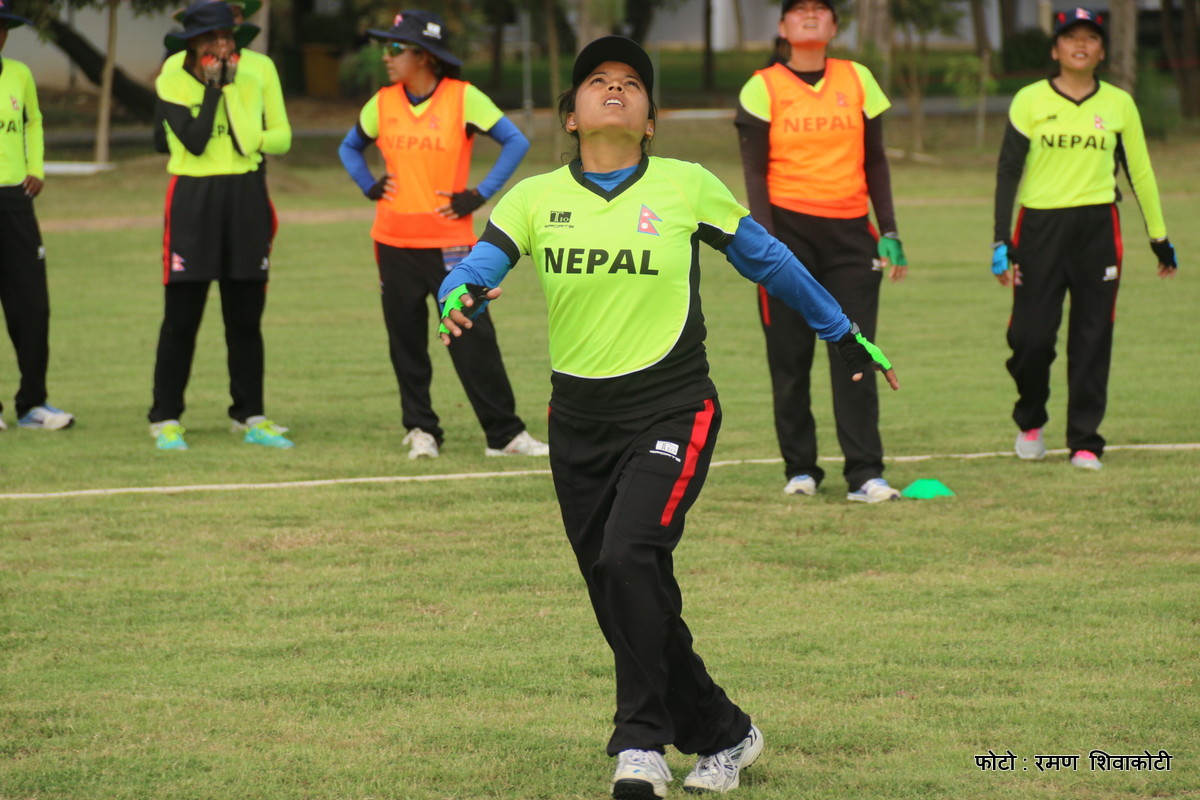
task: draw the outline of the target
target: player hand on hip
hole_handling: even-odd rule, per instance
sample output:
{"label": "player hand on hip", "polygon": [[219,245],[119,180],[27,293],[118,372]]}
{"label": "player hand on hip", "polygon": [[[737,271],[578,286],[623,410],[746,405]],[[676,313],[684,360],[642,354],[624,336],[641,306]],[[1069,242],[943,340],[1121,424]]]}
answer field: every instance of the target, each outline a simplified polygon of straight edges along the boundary
{"label": "player hand on hip", "polygon": [[439,335],[444,345],[450,346],[453,337],[461,337],[464,331],[473,327],[472,319],[484,310],[488,302],[499,297],[503,291],[499,288],[492,288],[471,284],[463,284],[453,290],[446,296],[443,306],[441,322],[439,326]]}
{"label": "player hand on hip", "polygon": [[385,173],[378,180],[365,194],[367,198],[374,201],[383,200],[389,201],[394,198],[396,190],[396,183],[393,175]]}
{"label": "player hand on hip", "polygon": [[469,215],[484,204],[486,200],[477,189],[469,189],[459,192],[436,191],[439,196],[450,198],[450,202],[435,209],[440,214],[452,220],[458,219]]}

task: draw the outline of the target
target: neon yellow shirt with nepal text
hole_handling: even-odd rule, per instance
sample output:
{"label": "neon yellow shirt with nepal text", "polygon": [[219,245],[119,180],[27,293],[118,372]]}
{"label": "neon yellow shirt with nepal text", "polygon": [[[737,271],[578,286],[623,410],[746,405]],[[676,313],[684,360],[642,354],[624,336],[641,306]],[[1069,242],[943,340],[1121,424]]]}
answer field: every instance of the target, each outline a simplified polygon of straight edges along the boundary
{"label": "neon yellow shirt with nepal text", "polygon": [[551,368],[557,373],[586,378],[613,378],[649,368],[669,354],[683,334],[698,277],[699,226],[706,225],[726,234],[735,234],[739,221],[749,214],[718,179],[698,164],[649,156],[644,170],[608,194],[576,174],[571,165],[520,182],[497,203],[489,222],[510,239],[518,251],[532,257],[547,302]]}
{"label": "neon yellow shirt with nepal text", "polygon": [[1079,102],[1060,94],[1048,79],[1023,87],[1014,97],[1009,112],[1010,123],[1030,141],[1017,200],[1021,206],[1036,209],[1051,209],[1110,204],[1116,201],[1116,163],[1118,143],[1123,147],[1130,179],[1142,211],[1148,234],[1153,240],[1167,235],[1156,179],[1153,171],[1139,114],[1132,97],[1123,90],[1098,80],[1096,92]]}
{"label": "neon yellow shirt with nepal text", "polygon": [[42,118],[34,81],[30,70],[24,63],[6,58],[0,60],[0,102],[0,119],[0,186],[20,185],[29,175],[44,180],[44,144]]}

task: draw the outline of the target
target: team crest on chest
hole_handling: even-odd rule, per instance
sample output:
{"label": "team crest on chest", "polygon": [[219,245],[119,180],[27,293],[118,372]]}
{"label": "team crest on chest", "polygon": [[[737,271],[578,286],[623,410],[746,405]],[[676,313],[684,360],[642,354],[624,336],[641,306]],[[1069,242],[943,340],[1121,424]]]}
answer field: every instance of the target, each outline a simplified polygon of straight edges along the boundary
{"label": "team crest on chest", "polygon": [[1095,129],[1100,130],[1105,130],[1104,120],[1099,115],[1095,115],[1094,120],[1094,125]]}
{"label": "team crest on chest", "polygon": [[10,99],[12,107],[14,111],[20,111],[21,109],[20,103],[18,99],[15,95],[10,95]]}
{"label": "team crest on chest", "polygon": [[659,221],[663,220],[658,216],[644,204],[641,207],[638,224],[638,232],[658,236],[659,234],[653,223]]}
{"label": "team crest on chest", "polygon": [[848,101],[847,97],[844,93],[839,91],[840,92],[836,92],[836,99],[837,105],[842,106],[848,106]]}

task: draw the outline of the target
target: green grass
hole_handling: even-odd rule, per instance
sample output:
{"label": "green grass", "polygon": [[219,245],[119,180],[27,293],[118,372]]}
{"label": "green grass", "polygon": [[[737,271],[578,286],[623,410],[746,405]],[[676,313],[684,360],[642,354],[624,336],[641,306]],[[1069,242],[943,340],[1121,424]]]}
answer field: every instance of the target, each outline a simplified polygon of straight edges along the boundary
{"label": "green grass", "polygon": [[[449,481],[0,501],[0,799],[224,798],[604,798],[611,765],[603,756],[612,704],[611,666],[563,535],[547,475]],[[836,474],[813,500],[784,497],[778,463],[715,467],[676,558],[698,648],[718,679],[763,728],[768,748],[737,794],[749,798],[976,798],[1057,800],[1196,796],[1200,708],[1196,698],[1200,479],[1196,451],[1111,450],[1099,475],[1070,470],[1061,454],[1030,465],[1008,457],[891,462],[893,484],[934,476],[958,492],[955,499],[866,507],[844,501]],[[215,292],[201,336],[185,417],[191,452],[156,453],[145,427],[159,312],[161,162],[146,158],[102,179],[52,180],[39,207],[49,256],[53,303],[51,399],[79,415],[77,429],[55,434],[12,430],[0,435],[3,493],[517,471],[532,464],[483,458],[484,440],[439,348],[433,396],[449,433],[443,457],[432,464],[406,461],[365,221],[283,225],[266,316],[268,412],[295,431],[294,452],[256,452],[228,432],[223,342]],[[1013,389],[1004,367],[1008,296],[987,273],[994,156],[962,146],[970,132],[945,126],[940,166],[893,163],[899,218],[913,270],[906,284],[885,286],[879,341],[898,368],[904,388],[884,398],[882,426],[889,456],[1000,451],[1011,446]],[[1200,237],[1190,222],[1200,210],[1198,144],[1155,148],[1168,218],[1184,267],[1171,283],[1155,279],[1136,208],[1125,204],[1126,251],[1106,434],[1113,445],[1200,442],[1200,377],[1194,367],[1198,286],[1190,271]],[[767,374],[751,288],[716,254],[707,254],[703,282],[711,362],[726,414],[718,461],[775,457]],[[494,311],[522,415],[540,436],[548,384],[543,302],[527,262],[513,273]],[[363,207],[323,142],[271,165],[273,193],[280,212]],[[664,119],[659,153],[702,160],[740,193],[740,169],[728,126]],[[1171,772],[1091,772],[1086,754],[1095,747],[1113,753],[1172,752]],[[817,415],[828,457],[835,455],[824,367],[815,368]],[[991,749],[1027,758],[1014,773],[980,773],[973,756]],[[1057,364],[1048,440],[1062,446],[1065,384]],[[1037,772],[1034,755],[1081,754],[1079,772]],[[524,172],[546,169],[558,151],[541,135]],[[9,396],[17,372],[9,346],[0,347],[0,382]],[[79,219],[119,217],[115,230],[69,230]],[[672,751],[667,757],[678,777],[690,760]]]}

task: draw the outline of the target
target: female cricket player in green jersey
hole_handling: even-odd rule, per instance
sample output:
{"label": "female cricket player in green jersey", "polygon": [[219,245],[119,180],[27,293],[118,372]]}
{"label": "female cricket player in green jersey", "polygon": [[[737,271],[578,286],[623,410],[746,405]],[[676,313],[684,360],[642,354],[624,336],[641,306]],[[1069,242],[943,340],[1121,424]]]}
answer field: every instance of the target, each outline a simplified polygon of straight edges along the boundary
{"label": "female cricket player in green jersey", "polygon": [[233,428],[250,444],[281,448],[292,447],[284,428],[265,417],[263,393],[264,355],[261,327],[276,219],[260,170],[265,153],[282,154],[290,148],[291,132],[288,126],[264,127],[265,110],[263,86],[253,73],[240,71],[233,13],[227,3],[199,1],[186,9],[183,30],[166,35],[167,49],[186,47],[187,55],[179,67],[164,70],[157,79],[158,117],[169,155],[167,170],[172,175],[167,194],[163,256],[164,312],[155,365],[153,403],[149,413],[150,431],[160,450],[187,450],[180,419],[184,409],[184,396],[210,283],[218,281],[226,336]]}
{"label": "female cricket player in green jersey", "polygon": [[[49,299],[44,249],[34,208],[34,199],[42,191],[44,178],[42,116],[32,75],[26,64],[6,58],[0,61],[0,94],[10,100],[0,105],[0,301],[21,376],[15,399],[17,422],[20,427],[54,431],[72,426],[75,416],[47,404],[46,376],[49,358]],[[8,0],[0,0],[0,52],[6,44],[9,30],[30,22],[12,13]],[[0,416],[0,432],[8,427]]]}
{"label": "female cricket player in green jersey", "polygon": [[521,182],[497,203],[480,242],[442,283],[444,343],[463,335],[481,306],[500,295],[497,285],[522,254],[531,255],[547,300],[552,384],[548,427],[552,474],[564,524],[600,626],[615,658],[617,707],[607,753],[618,758],[611,789],[614,798],[662,798],[672,777],[662,755],[667,745],[700,756],[683,785],[690,792],[729,792],[763,748],[762,733],[709,675],[681,615],[682,597],[673,572],[673,553],[707,473],[722,415],[709,373],[699,290],[700,242],[722,251],[737,270],[800,310],[821,338],[835,342],[857,381],[871,367],[885,371],[890,386],[899,388],[893,369],[784,245],[767,234],[715,176],[696,164],[648,156],[645,147],[654,133],[653,70],[647,54],[630,39],[611,35],[592,42],[579,54],[573,69],[573,86],[559,102],[565,129],[579,144],[579,155],[568,166]]}
{"label": "female cricket player in green jersey", "polygon": [[[1068,328],[1068,398],[1066,440],[1074,467],[1099,471],[1106,439],[1098,432],[1105,413],[1117,295],[1122,267],[1123,246],[1118,216],[1116,178],[1118,167],[1124,167],[1141,208],[1160,277],[1174,276],[1177,266],[1174,250],[1169,241],[1139,114],[1130,94],[1096,78],[1106,39],[1103,14],[1087,9],[1077,8],[1057,13],[1051,56],[1059,65],[1059,74],[1023,88],[1013,99],[998,165],[992,270],[1001,285],[1013,287],[1013,306],[1006,338],[1013,354],[1006,363],[1019,392],[1012,416],[1018,428],[1015,451],[1021,459],[1043,459],[1051,367],[1065,294],[1071,294]],[[1014,197],[1021,207],[1014,232],[1009,236]]]}

